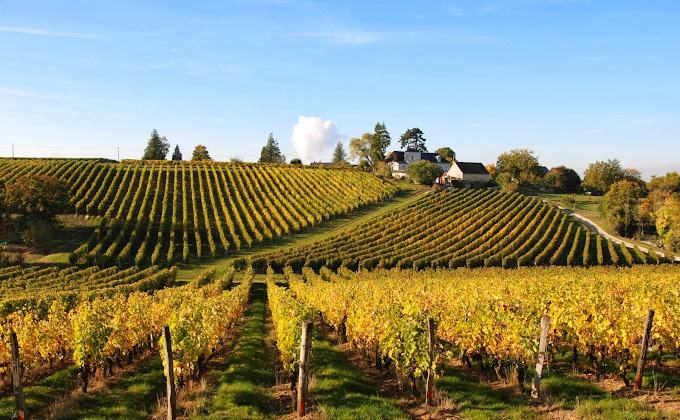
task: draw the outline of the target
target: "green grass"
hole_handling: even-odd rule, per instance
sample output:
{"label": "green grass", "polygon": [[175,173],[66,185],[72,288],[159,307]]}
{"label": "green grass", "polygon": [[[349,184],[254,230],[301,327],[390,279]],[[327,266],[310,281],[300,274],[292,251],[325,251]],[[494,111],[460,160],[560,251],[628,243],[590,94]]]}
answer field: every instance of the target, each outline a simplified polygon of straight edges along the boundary
{"label": "green grass", "polygon": [[593,399],[581,402],[577,408],[578,418],[589,419],[616,420],[664,419],[668,417],[650,407],[644,405],[631,400],[618,398],[607,398],[605,399]]}
{"label": "green grass", "polygon": [[[36,414],[45,410],[50,403],[75,389],[77,382],[77,369],[74,365],[55,373],[32,386],[28,386],[24,388],[24,393],[27,411],[33,418],[37,418]],[[15,411],[15,401],[13,395],[0,399],[0,419],[12,419]]]}
{"label": "green grass", "polygon": [[158,409],[158,398],[165,394],[166,381],[160,356],[156,355],[141,364],[136,370],[127,372],[118,383],[102,391],[80,395],[67,412],[60,419],[145,419]]}
{"label": "green grass", "polygon": [[538,418],[537,414],[529,407],[524,399],[518,396],[493,389],[491,385],[482,383],[473,378],[447,367],[444,375],[436,383],[437,389],[445,394],[455,405],[458,412],[455,414],[467,419],[529,419]]}
{"label": "green grass", "polygon": [[592,383],[570,375],[560,375],[542,379],[541,384],[543,395],[551,401],[560,402],[563,408],[568,409],[575,409],[578,401],[596,401],[610,397],[603,389]]}
{"label": "green grass", "polygon": [[409,188],[398,190],[394,196],[381,202],[363,207],[345,214],[341,214],[307,229],[277,238],[271,241],[256,245],[251,248],[243,248],[239,251],[235,251],[227,257],[218,259],[205,258],[201,261],[192,261],[186,265],[181,265],[178,274],[178,280],[186,280],[195,278],[200,272],[213,266],[219,271],[227,268],[236,258],[249,257],[261,253],[282,250],[318,241],[348,229],[375,217],[410,203],[420,197],[421,189]]}
{"label": "green grass", "polygon": [[59,215],[50,239],[39,249],[32,249],[24,255],[26,263],[53,264],[66,264],[70,265],[68,258],[69,253],[90,237],[96,226],[99,221],[99,218],[85,218],[73,215]]}
{"label": "green grass", "polygon": [[558,205],[572,211],[580,214],[592,220],[605,228],[606,223],[601,217],[599,210],[599,206],[602,200],[603,196],[595,196],[579,194],[568,194],[542,193],[534,191],[526,191],[522,190],[523,194],[540,198],[545,200],[553,204]]}
{"label": "green grass", "polygon": [[361,371],[352,364],[341,350],[327,339],[317,332],[312,345],[311,359],[312,373],[316,378],[316,385],[310,390],[318,405],[326,414],[328,419],[409,419],[408,415],[404,412],[396,401],[378,395],[378,390],[364,379]]}
{"label": "green grass", "polygon": [[[563,409],[576,411],[580,418],[593,419],[656,419],[665,418],[663,414],[653,408],[626,398],[617,396],[605,391],[594,383],[562,372],[553,372],[548,378],[544,378],[541,382],[544,396],[550,401],[559,403]],[[650,388],[643,383],[644,388]],[[647,371],[644,377],[647,378]]]}
{"label": "green grass", "polygon": [[198,418],[262,419],[272,418],[276,414],[280,414],[276,402],[271,395],[270,388],[275,385],[274,362],[271,358],[271,352],[267,351],[271,343],[267,343],[266,316],[266,287],[264,283],[257,282],[252,285],[249,308],[246,313],[247,321],[243,328],[242,334],[230,356],[223,361],[216,360],[217,370],[213,364],[213,369],[209,374],[211,383],[215,384],[216,390],[196,401],[199,414]]}

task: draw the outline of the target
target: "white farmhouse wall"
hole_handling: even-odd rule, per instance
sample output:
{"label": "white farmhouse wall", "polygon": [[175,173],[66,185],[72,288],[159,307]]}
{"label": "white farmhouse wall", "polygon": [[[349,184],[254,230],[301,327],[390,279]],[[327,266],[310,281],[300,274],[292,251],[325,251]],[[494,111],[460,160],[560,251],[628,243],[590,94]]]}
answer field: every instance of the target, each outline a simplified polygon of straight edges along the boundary
{"label": "white farmhouse wall", "polygon": [[459,167],[456,165],[452,165],[448,171],[447,170],[447,174],[450,178],[455,179],[462,180],[463,178],[463,174]]}
{"label": "white farmhouse wall", "polygon": [[411,164],[421,160],[421,152],[410,152],[406,151],[408,152],[404,152],[404,160],[407,164]]}
{"label": "white farmhouse wall", "polygon": [[464,174],[457,165],[453,164],[449,170],[448,169],[447,175],[452,179],[460,180],[464,180],[472,182],[490,182],[490,174]]}

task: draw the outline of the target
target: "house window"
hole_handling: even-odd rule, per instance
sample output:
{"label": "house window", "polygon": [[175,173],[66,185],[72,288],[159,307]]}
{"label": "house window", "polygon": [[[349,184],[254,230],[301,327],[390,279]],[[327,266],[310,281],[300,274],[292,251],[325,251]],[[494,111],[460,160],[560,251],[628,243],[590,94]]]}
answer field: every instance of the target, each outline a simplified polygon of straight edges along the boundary
{"label": "house window", "polygon": [[413,161],[414,160],[414,156],[410,156],[411,160]]}

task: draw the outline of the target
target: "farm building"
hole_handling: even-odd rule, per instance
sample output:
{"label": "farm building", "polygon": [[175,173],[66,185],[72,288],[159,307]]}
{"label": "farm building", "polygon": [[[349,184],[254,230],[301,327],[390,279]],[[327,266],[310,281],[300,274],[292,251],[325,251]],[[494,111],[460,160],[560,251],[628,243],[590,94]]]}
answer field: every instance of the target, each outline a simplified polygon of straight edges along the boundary
{"label": "farm building", "polygon": [[490,174],[482,163],[474,162],[464,162],[454,161],[445,176],[448,181],[469,181],[470,183],[477,184],[486,183],[490,181]]}
{"label": "farm building", "polygon": [[427,160],[440,166],[445,173],[449,171],[451,167],[451,164],[448,160],[436,153],[423,152],[409,147],[406,151],[394,151],[389,154],[385,160],[394,177],[407,177],[405,172],[409,165],[422,160]]}

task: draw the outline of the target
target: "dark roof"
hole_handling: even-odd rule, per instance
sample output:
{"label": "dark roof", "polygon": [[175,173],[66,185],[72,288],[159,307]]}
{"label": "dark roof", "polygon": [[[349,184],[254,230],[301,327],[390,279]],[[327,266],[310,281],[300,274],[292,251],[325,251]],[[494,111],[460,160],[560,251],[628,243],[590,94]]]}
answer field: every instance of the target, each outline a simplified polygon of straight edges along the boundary
{"label": "dark roof", "polygon": [[490,174],[482,163],[470,162],[456,162],[461,171],[465,174]]}
{"label": "dark roof", "polygon": [[388,163],[392,162],[405,163],[404,158],[404,152],[398,151],[394,151],[388,155],[384,161]]}
{"label": "dark roof", "polygon": [[547,167],[543,166],[538,166],[538,169],[543,176],[547,174],[549,171],[549,169]]}
{"label": "dark roof", "polygon": [[[410,148],[405,151],[408,152],[417,152],[421,154],[421,159],[429,161],[435,163],[448,163],[450,162],[441,156],[439,161],[437,160],[438,154],[436,153],[420,152],[415,149]],[[389,163],[392,162],[402,163],[406,163],[404,158],[405,152],[401,151],[393,151],[385,158],[385,162]]]}
{"label": "dark roof", "polygon": [[420,150],[410,147],[409,146],[406,150],[406,152],[419,152]]}
{"label": "dark roof", "polygon": [[433,163],[449,162],[444,158],[442,157],[441,156],[439,161],[437,160],[438,154],[436,153],[428,153],[424,152],[422,153],[421,154],[421,159],[423,160],[427,160]]}

